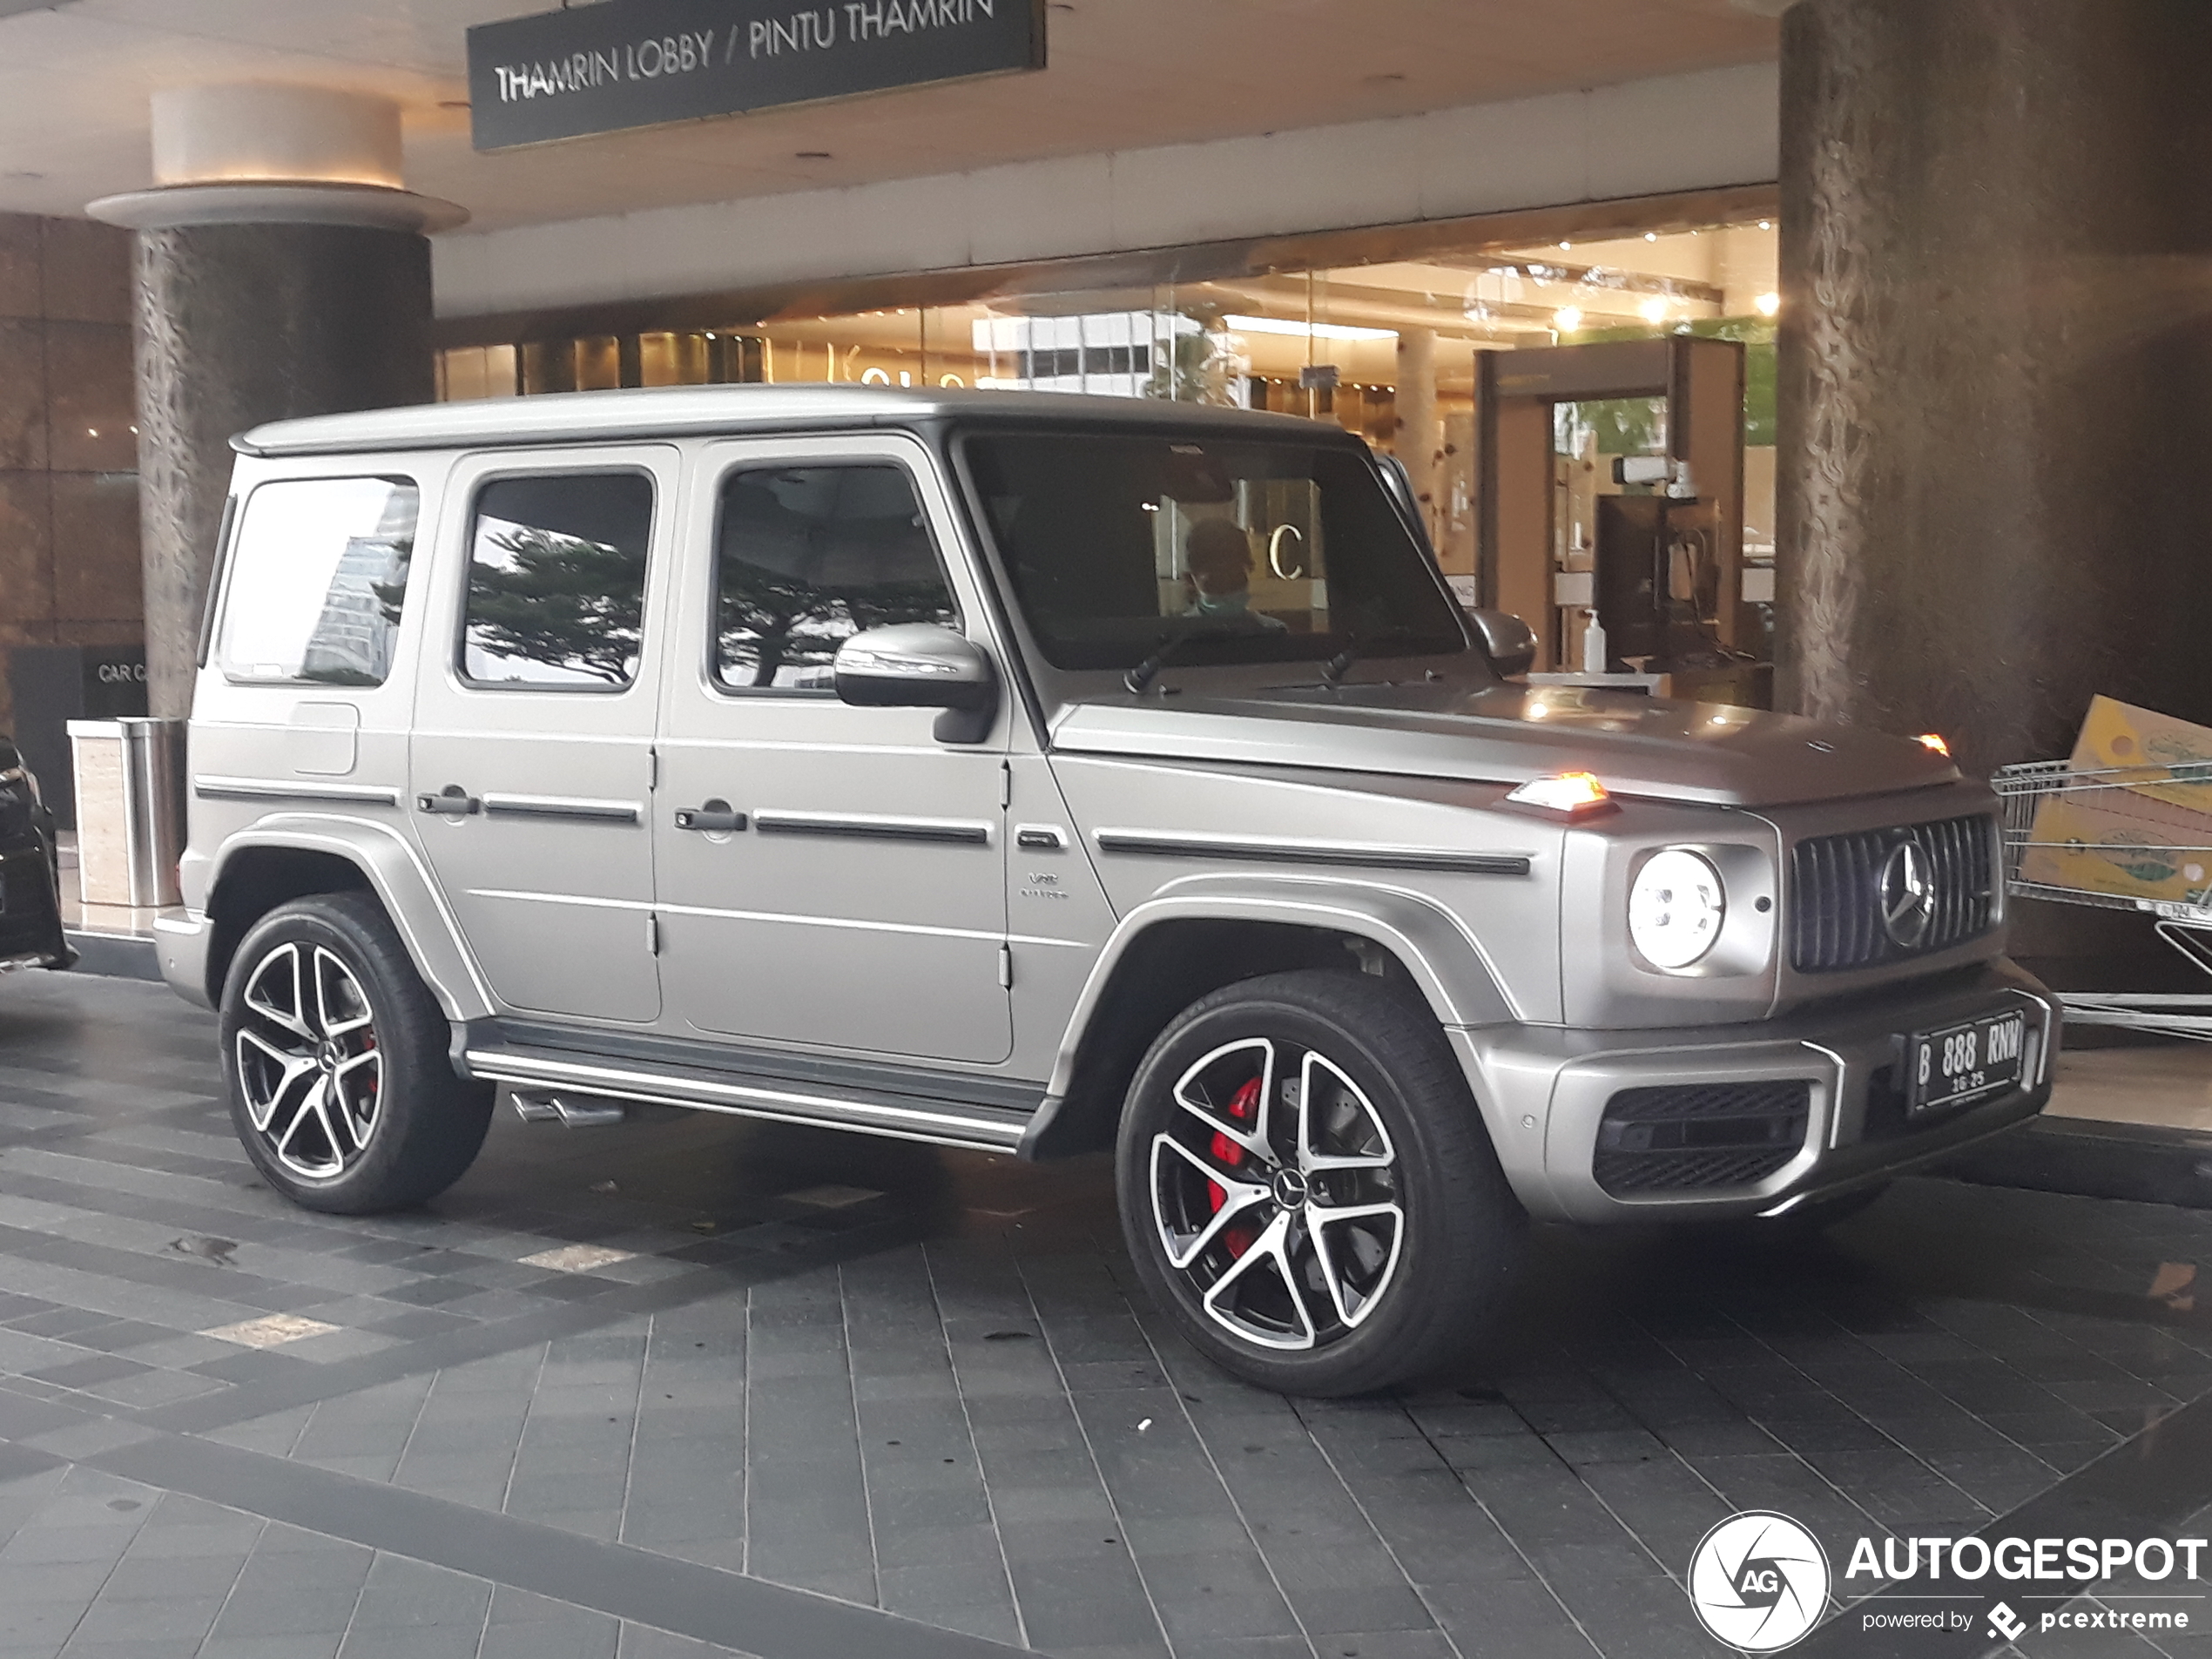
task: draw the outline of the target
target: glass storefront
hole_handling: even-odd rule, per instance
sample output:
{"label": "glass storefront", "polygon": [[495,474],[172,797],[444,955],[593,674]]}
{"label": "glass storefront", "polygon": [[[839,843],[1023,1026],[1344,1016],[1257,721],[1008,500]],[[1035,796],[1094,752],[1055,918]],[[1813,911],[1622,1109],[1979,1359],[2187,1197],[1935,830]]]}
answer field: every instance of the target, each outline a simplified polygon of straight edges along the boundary
{"label": "glass storefront", "polygon": [[[1346,233],[1339,264],[1326,234],[1299,240],[1315,257],[1310,266],[1147,287],[992,293],[956,304],[913,304],[833,312],[792,309],[727,326],[464,347],[441,354],[440,394],[449,400],[633,386],[814,382],[1082,393],[1239,406],[1329,419],[1404,461],[1426,502],[1439,562],[1467,598],[1494,603],[1515,584],[1499,573],[1500,558],[1542,563],[1542,598],[1520,600],[1545,641],[1546,666],[1573,665],[1594,600],[1587,576],[1601,536],[1602,499],[1651,487],[1615,482],[1615,458],[1689,453],[1669,423],[1683,416],[1662,388],[1637,384],[1629,395],[1548,397],[1545,496],[1485,525],[1480,501],[1487,445],[1501,442],[1477,415],[1483,354],[1690,337],[1742,346],[1740,465],[1735,476],[1696,481],[1729,518],[1728,597],[1710,630],[1724,656],[1757,656],[1761,617],[1729,606],[1763,607],[1771,597],[1776,236],[1770,219],[1541,241],[1421,247],[1407,257],[1406,236],[1379,259],[1363,233]],[[898,298],[899,283],[869,282],[870,296]]]}

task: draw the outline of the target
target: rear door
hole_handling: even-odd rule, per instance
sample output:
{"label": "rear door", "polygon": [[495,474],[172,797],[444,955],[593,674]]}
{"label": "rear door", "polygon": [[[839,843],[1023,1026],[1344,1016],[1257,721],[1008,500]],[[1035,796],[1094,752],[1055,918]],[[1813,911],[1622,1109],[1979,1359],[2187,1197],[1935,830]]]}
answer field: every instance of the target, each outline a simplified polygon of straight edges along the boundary
{"label": "rear door", "polygon": [[981,744],[940,742],[931,709],[850,707],[832,690],[830,665],[839,644],[863,627],[930,621],[961,630],[991,650],[970,574],[956,557],[950,512],[925,450],[914,440],[886,435],[719,442],[703,448],[689,508],[685,583],[660,738],[663,792],[655,819],[671,1030],[881,1056],[996,1063],[1011,1050],[1002,827],[1008,712]]}
{"label": "rear door", "polygon": [[664,446],[473,455],[455,467],[442,531],[449,550],[424,666],[412,744],[409,809],[428,861],[494,995],[516,1012],[648,1024],[661,1012],[653,916],[652,769],[660,594],[678,505],[678,452]]}

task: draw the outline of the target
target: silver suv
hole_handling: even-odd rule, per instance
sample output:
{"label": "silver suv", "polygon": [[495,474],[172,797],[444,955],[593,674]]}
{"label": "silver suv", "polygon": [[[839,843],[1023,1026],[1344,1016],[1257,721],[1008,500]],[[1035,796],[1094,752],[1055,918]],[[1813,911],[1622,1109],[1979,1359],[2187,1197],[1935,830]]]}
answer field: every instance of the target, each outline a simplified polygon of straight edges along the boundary
{"label": "silver suv", "polygon": [[1190,1340],[1234,1373],[1294,1393],[1351,1393],[1440,1369],[1461,1356],[1508,1280],[1527,1220],[1832,1219],[1896,1175],[2034,1113],[2046,1098],[2058,1015],[2047,994],[2006,961],[1993,799],[1921,744],[1760,713],[1522,685],[1527,630],[1453,603],[1394,473],[1349,434],[1284,417],[1118,400],[827,388],[730,388],[576,395],[300,420],[243,436],[192,713],[186,907],[159,931],[170,982],[215,1008],[237,1131],[273,1186],[313,1209],[358,1213],[423,1201],[463,1173],[502,1084],[525,1115],[583,1121],[652,1102],[1041,1158],[1113,1149],[1128,1245],[1150,1291]]}

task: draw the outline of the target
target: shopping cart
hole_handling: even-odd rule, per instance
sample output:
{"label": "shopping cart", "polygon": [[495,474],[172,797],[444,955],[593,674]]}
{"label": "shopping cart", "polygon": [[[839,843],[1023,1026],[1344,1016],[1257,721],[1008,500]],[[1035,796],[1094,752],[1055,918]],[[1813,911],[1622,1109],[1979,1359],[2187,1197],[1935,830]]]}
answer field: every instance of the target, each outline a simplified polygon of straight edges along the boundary
{"label": "shopping cart", "polygon": [[[2141,847],[2125,844],[2041,841],[2033,839],[2038,812],[2048,801],[2067,797],[2093,804],[2098,795],[2147,784],[2203,789],[2206,812],[2212,814],[2212,777],[2203,767],[2145,767],[2077,771],[2067,761],[2025,763],[2001,768],[1991,780],[2002,802],[2005,875],[2012,895],[2152,914],[2157,934],[2197,968],[2212,977],[2212,904],[2155,900],[2021,879],[2023,855],[2040,847],[2074,853],[2141,853]],[[2070,1022],[2118,1027],[2212,1042],[2212,995],[2061,993]],[[2177,846],[2161,849],[2179,858],[2201,858],[2212,871],[2212,846]]]}

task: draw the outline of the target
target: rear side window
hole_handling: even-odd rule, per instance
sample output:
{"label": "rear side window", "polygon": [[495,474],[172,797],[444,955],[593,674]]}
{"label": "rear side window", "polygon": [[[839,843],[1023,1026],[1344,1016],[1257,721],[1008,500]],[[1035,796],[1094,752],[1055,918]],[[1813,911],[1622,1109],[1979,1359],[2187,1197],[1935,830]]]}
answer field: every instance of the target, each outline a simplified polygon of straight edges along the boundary
{"label": "rear side window", "polygon": [[641,653],[646,569],[654,507],[654,484],[644,474],[562,473],[502,479],[485,485],[476,497],[469,530],[470,562],[461,662],[462,674],[473,684],[504,689],[613,692],[635,683]]}
{"label": "rear side window", "polygon": [[745,469],[729,475],[721,489],[718,525],[716,669],[718,682],[729,690],[830,691],[833,684],[832,664],[839,646],[856,631],[900,623],[957,624],[955,604],[911,479],[903,468],[887,464],[842,464]]}
{"label": "rear side window", "polygon": [[374,687],[386,681],[400,627],[419,512],[419,489],[411,482],[382,476],[273,482],[260,486],[249,496],[233,547],[220,661],[225,673],[233,680]]}

